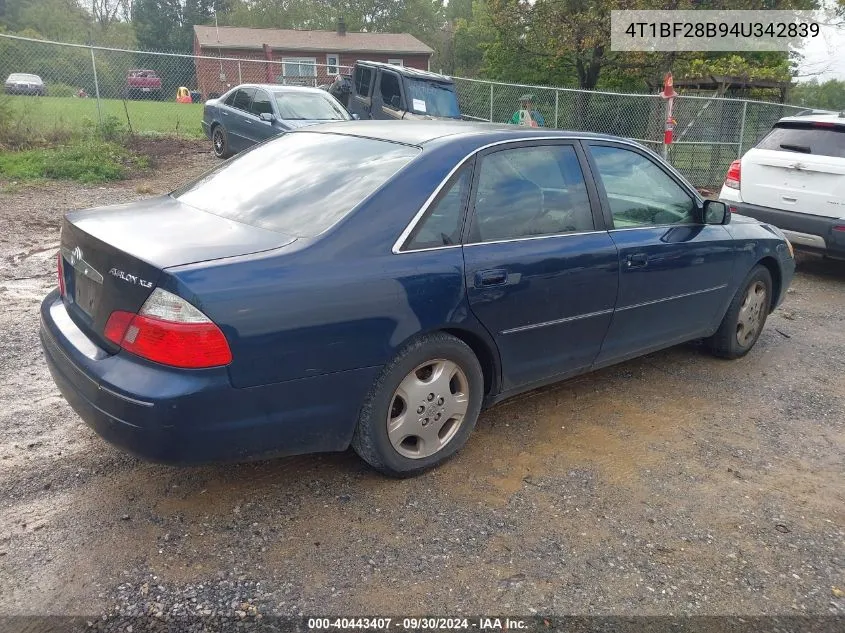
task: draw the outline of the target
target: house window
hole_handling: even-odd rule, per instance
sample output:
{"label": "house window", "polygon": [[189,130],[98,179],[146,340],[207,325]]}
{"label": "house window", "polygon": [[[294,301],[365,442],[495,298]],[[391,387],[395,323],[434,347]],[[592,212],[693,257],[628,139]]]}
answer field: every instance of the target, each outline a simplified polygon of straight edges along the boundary
{"label": "house window", "polygon": [[309,78],[316,77],[316,58],[284,57],[282,59],[283,64],[282,83],[292,83],[296,84],[304,82],[296,81],[300,78]]}
{"label": "house window", "polygon": [[388,64],[389,64],[402,67],[404,66],[403,59],[399,58],[394,58],[396,59],[388,59]]}
{"label": "house window", "polygon": [[326,54],[326,74],[330,76],[336,75],[338,74],[339,58],[338,54]]}

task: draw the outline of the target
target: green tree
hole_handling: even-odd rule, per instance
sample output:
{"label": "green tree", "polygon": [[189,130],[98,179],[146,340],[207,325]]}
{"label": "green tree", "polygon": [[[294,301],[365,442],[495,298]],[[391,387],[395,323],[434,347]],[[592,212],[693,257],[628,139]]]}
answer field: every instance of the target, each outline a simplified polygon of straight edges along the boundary
{"label": "green tree", "polygon": [[833,79],[821,83],[815,78],[807,82],[798,84],[791,92],[791,103],[812,108],[839,111],[845,111],[845,81]]}

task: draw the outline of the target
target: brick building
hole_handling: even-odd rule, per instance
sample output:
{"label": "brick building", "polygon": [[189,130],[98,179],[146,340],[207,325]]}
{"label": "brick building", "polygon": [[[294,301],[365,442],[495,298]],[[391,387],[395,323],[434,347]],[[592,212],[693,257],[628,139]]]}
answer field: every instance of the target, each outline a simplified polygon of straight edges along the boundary
{"label": "brick building", "polygon": [[[205,98],[216,96],[241,83],[279,83],[299,85],[318,85],[328,83],[340,72],[349,72],[348,68],[359,60],[379,61],[428,70],[432,49],[408,33],[375,33],[347,32],[342,19],[336,31],[314,31],[234,27],[194,26],[194,47],[197,87]],[[207,59],[210,57],[229,59]]]}

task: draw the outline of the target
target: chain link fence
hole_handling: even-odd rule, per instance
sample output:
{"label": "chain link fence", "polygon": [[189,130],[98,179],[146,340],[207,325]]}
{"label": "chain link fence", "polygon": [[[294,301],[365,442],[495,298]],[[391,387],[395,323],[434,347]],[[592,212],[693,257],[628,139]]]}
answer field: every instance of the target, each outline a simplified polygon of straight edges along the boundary
{"label": "chain link fence", "polygon": [[[201,138],[202,101],[218,96],[240,83],[269,83],[316,86],[330,84],[337,75],[352,72],[348,67],[315,64],[298,58],[264,59],[259,52],[236,57],[220,57],[134,51],[45,41],[0,34],[0,79],[15,73],[32,73],[43,78],[45,97],[9,96],[0,109],[0,123],[19,135],[50,135],[99,129],[124,130],[137,134]],[[612,134],[637,140],[659,152],[664,152],[663,135],[667,115],[666,102],[658,95],[616,93],[525,85],[460,78],[455,78],[463,118],[479,121],[509,122],[519,108],[520,96],[529,93],[545,127]],[[698,188],[719,187],[731,161],[758,142],[779,118],[796,114],[807,108],[748,100],[682,95],[674,100],[674,142],[666,151],[667,158]],[[188,95],[177,101],[181,87]]]}
{"label": "chain link fence", "polygon": [[[646,94],[627,94],[515,84],[460,78],[455,78],[462,113],[465,118],[478,121],[509,122],[520,107],[520,98],[528,94],[545,127],[610,134],[637,140],[659,153],[664,153],[664,132],[667,118],[667,102],[658,95]],[[719,188],[731,162],[762,139],[780,118],[802,113],[806,108],[758,101],[713,97],[682,95],[674,99],[672,116],[675,121],[674,140],[665,153],[670,162],[696,186],[702,188]]]}

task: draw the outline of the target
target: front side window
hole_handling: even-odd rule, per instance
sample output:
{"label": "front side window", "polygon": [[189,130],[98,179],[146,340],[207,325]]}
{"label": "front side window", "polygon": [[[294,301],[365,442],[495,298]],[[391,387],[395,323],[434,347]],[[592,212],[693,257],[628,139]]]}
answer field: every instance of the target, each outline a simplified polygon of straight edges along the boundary
{"label": "front side window", "polygon": [[617,147],[605,146],[591,146],[590,150],[597,168],[599,179],[604,187],[613,218],[614,228],[629,228],[691,223],[695,222],[695,203],[693,197],[688,193],[654,162],[645,156],[634,151]]}
{"label": "front side window", "polygon": [[224,163],[171,194],[183,204],[235,221],[297,237],[314,237],[348,214],[362,201],[418,155],[419,148],[384,141],[342,135],[308,132],[292,132],[257,146]]}
{"label": "front side window", "polygon": [[476,199],[470,233],[470,242],[484,242],[589,231],[595,227],[585,181],[575,149],[570,145],[513,148],[500,151],[484,156],[481,161]]}
{"label": "front side window", "polygon": [[369,96],[373,73],[373,69],[365,66],[358,66],[355,70],[355,77],[354,81],[356,94],[365,98]]}
{"label": "front side window", "polygon": [[337,102],[323,94],[316,92],[289,92],[276,92],[275,98],[280,117],[286,120],[308,120],[315,121],[338,120],[346,120],[350,118],[348,114]]}
{"label": "front side window", "polygon": [[455,174],[434,203],[429,209],[410,235],[402,250],[413,250],[459,244],[461,231],[463,224],[463,209],[470,191],[471,179],[471,170],[465,167]]}
{"label": "front side window", "polygon": [[270,97],[264,90],[256,90],[251,104],[250,111],[257,116],[264,114],[273,114],[273,109]]}
{"label": "front side window", "polygon": [[384,104],[390,107],[397,108],[401,107],[401,98],[399,80],[398,76],[392,73],[384,72],[381,74],[380,87],[380,91]]}

